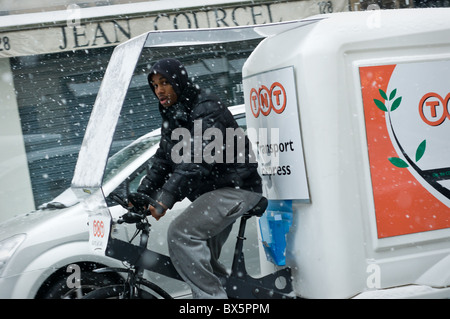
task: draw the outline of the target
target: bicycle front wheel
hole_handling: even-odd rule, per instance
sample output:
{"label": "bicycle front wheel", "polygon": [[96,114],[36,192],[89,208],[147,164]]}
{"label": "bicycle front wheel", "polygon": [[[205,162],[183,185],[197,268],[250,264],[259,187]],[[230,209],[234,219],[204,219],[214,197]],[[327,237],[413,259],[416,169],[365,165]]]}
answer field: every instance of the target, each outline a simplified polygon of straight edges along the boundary
{"label": "bicycle front wheel", "polygon": [[[124,285],[113,285],[109,286],[105,286],[95,290],[83,296],[83,299],[129,299],[129,296],[124,294],[125,289]],[[142,299],[158,299],[154,295],[144,290],[140,289],[138,291],[138,296],[135,298]]]}

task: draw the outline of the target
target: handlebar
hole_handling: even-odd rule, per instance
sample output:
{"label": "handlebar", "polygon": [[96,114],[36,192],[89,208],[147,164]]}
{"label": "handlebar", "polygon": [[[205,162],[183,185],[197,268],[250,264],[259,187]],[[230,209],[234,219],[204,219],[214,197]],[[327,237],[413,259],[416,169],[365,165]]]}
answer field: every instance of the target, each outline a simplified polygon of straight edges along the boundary
{"label": "handlebar", "polygon": [[123,207],[129,211],[123,215],[116,221],[120,224],[125,223],[136,223],[142,220],[145,216],[150,215],[150,211],[148,209],[149,206],[153,206],[158,214],[162,215],[164,208],[157,202],[152,198],[145,194],[141,193],[130,193],[128,197],[128,201],[133,205],[131,206],[119,196],[116,194],[110,194],[111,198]]}

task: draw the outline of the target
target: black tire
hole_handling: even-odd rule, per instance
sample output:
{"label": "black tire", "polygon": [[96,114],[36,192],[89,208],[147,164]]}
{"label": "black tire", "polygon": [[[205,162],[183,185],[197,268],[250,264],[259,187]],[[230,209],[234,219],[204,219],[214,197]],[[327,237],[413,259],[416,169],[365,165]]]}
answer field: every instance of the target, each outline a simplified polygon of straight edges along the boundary
{"label": "black tire", "polygon": [[99,274],[87,271],[83,271],[81,274],[81,288],[69,288],[67,284],[67,275],[61,275],[58,279],[47,284],[47,288],[43,292],[39,294],[38,299],[76,299],[80,298],[86,294],[99,288],[103,286],[108,286],[121,282],[117,279],[112,279],[112,277],[106,274]]}
{"label": "black tire", "polygon": [[161,296],[162,298],[167,299],[172,299],[174,298],[163,289],[157,285],[143,278],[141,280],[141,283]]}
{"label": "black tire", "polygon": [[[122,295],[124,291],[124,285],[113,285],[100,288],[93,291],[85,295],[82,299],[124,299]],[[139,292],[139,298],[142,299],[156,299],[156,297],[150,293],[146,291],[140,289]]]}

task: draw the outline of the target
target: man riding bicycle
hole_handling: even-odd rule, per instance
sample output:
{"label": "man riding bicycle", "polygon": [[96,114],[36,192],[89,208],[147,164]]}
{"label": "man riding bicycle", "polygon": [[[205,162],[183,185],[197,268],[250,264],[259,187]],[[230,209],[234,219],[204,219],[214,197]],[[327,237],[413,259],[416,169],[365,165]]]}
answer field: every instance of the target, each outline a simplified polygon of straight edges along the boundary
{"label": "man riding bicycle", "polygon": [[[244,142],[224,137],[240,128],[229,111],[216,96],[208,93],[191,82],[185,68],[177,59],[162,59],[153,65],[148,76],[149,85],[159,101],[159,109],[162,117],[161,140],[151,169],[137,190],[146,194],[158,201],[165,209],[161,215],[153,207],[149,207],[153,217],[158,220],[178,201],[182,200],[186,197],[192,201],[191,205],[170,224],[168,231],[168,244],[170,257],[179,274],[190,286],[194,298],[226,298],[227,296],[216,273],[224,274],[226,270],[218,260],[223,245],[228,237],[234,221],[258,203],[262,196],[261,179],[257,172],[257,164],[248,139],[245,135],[236,135],[237,139],[244,138]],[[179,133],[188,133],[190,138],[180,141]]]}

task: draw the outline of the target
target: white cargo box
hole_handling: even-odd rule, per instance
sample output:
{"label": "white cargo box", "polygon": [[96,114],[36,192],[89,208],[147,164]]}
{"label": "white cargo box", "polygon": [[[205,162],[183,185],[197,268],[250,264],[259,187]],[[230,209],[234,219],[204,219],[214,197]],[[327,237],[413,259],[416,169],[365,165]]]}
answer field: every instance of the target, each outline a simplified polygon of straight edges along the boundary
{"label": "white cargo box", "polygon": [[[311,19],[310,23],[267,38],[256,49],[245,64],[243,72],[248,124],[252,128],[279,128],[279,147],[284,147],[285,152],[279,152],[279,162],[264,174],[266,195],[273,199],[294,199],[294,222],[288,235],[287,262],[293,268],[295,293],[305,298],[338,298],[382,296],[450,296],[450,274],[450,59],[450,9],[428,9],[396,10],[338,13]],[[288,178],[300,172],[307,175],[294,180]],[[277,120],[277,116],[286,116],[282,121]]]}

